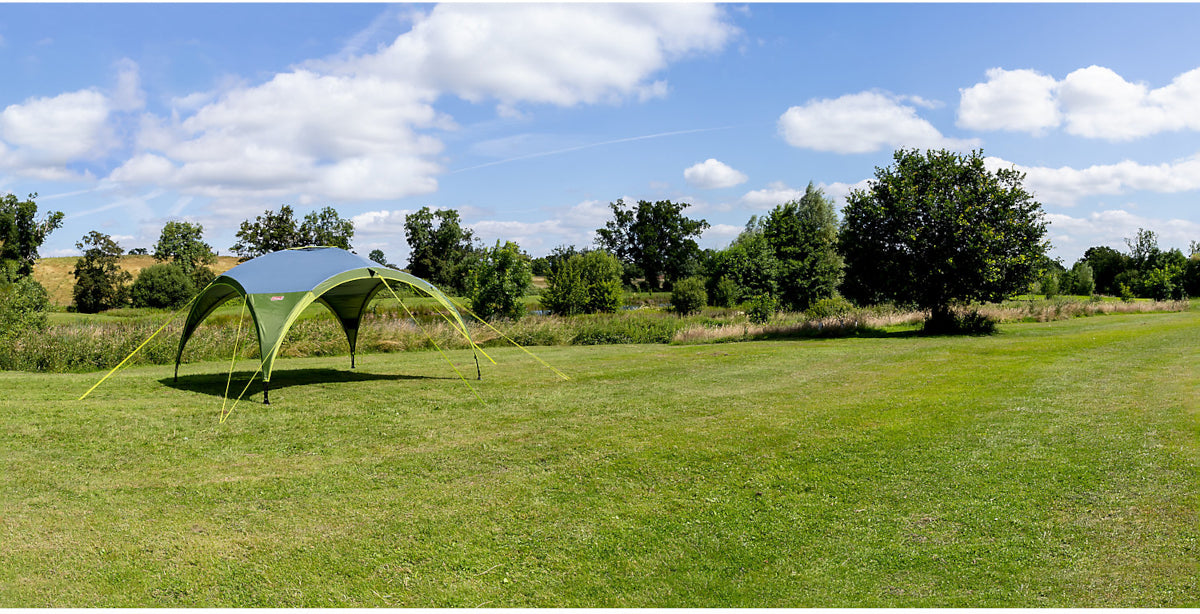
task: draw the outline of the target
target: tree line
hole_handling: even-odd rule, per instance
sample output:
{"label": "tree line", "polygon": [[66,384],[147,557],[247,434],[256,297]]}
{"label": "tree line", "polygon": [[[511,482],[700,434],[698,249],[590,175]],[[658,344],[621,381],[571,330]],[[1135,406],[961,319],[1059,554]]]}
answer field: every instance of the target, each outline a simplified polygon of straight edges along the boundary
{"label": "tree line", "polygon": [[[592,246],[561,245],[535,259],[510,240],[484,247],[455,210],[423,208],[405,217],[404,232],[410,250],[406,270],[468,300],[481,317],[521,318],[533,275],[546,277],[539,299],[542,309],[560,315],[616,311],[629,291],[672,291],[672,307],[683,314],[708,306],[744,306],[754,319],[765,320],[777,311],[806,311],[831,300],[866,305],[886,302],[930,311],[929,327],[956,327],[955,306],[997,300],[1028,291],[1165,299],[1200,294],[1200,244],[1193,242],[1186,257],[1179,249],[1161,250],[1154,232],[1140,229],[1127,243],[1128,254],[1106,246],[1091,247],[1071,268],[1047,257],[1046,227],[1040,205],[1023,186],[1024,175],[1012,169],[986,170],[981,152],[896,150],[891,165],[877,169],[867,187],[850,192],[839,221],[832,200],[810,182],[802,196],[749,219],[743,231],[725,249],[701,249],[696,241],[710,224],[686,215],[689,204],[666,201],[610,202],[611,218],[596,231]],[[143,269],[135,279],[117,265],[123,249],[108,235],[92,230],[75,245],[84,253],[75,266],[74,308],[85,313],[126,305],[162,307],[179,306],[213,279],[214,253],[198,223],[167,221],[151,253],[159,263]],[[36,221],[35,194],[22,202],[10,194],[0,202],[0,290],[15,303],[45,303],[45,291],[29,278],[39,245],[63,220],[55,211]],[[290,205],[241,222],[232,251],[244,259],[292,247],[323,245],[351,249],[354,225],[329,206],[297,219]],[[381,250],[372,250],[369,259],[394,268]]]}

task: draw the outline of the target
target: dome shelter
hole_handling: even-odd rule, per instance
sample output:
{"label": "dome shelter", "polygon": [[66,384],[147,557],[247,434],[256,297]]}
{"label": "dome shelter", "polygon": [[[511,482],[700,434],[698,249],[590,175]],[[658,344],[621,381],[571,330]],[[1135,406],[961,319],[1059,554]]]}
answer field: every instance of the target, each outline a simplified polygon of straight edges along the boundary
{"label": "dome shelter", "polygon": [[467,340],[475,352],[476,347],[459,312],[449,298],[429,282],[404,272],[395,270],[339,248],[311,246],[274,252],[244,262],[220,275],[193,300],[181,335],[175,363],[176,380],[185,345],[198,326],[219,306],[232,299],[242,297],[252,317],[258,337],[264,388],[264,403],[269,403],[269,383],[276,356],[288,331],[302,312],[313,302],[320,302],[332,312],[347,336],[353,369],[357,338],[362,316],[371,300],[381,291],[388,292],[398,284],[406,284],[432,297],[447,309],[447,319]]}

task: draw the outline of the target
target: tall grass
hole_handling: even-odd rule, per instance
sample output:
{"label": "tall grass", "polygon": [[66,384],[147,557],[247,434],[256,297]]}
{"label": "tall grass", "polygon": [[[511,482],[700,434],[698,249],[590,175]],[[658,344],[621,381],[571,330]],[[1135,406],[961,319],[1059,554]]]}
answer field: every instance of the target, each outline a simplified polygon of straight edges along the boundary
{"label": "tall grass", "polygon": [[[500,333],[522,346],[543,346],[664,343],[691,344],[779,338],[840,337],[916,328],[928,313],[874,305],[816,319],[799,313],[778,314],[767,324],[752,324],[744,312],[731,309],[710,309],[684,318],[655,308],[569,317],[532,315],[516,321],[495,322],[495,329],[470,320],[467,325],[471,338],[483,348],[510,344]],[[0,370],[55,372],[85,372],[112,368],[142,344],[160,325],[166,313],[141,310],[118,317],[79,318],[53,323],[44,331],[25,331],[0,338]],[[409,308],[417,319],[410,318],[391,301],[382,301],[363,316],[356,347],[358,354],[468,348],[468,341],[436,312],[434,304],[415,301]],[[970,308],[998,322],[1046,321],[1105,314],[1188,310],[1188,301],[1122,303],[1057,299],[1040,301],[1014,301]],[[289,358],[349,354],[345,333],[329,313],[317,308],[296,322],[283,342],[278,356]],[[183,363],[231,358],[238,333],[239,307],[224,307],[205,321],[190,338],[183,355]],[[149,341],[128,363],[132,365],[167,364],[173,362],[182,325],[178,319]],[[259,349],[250,318],[244,317],[237,354],[242,358],[257,358]]]}

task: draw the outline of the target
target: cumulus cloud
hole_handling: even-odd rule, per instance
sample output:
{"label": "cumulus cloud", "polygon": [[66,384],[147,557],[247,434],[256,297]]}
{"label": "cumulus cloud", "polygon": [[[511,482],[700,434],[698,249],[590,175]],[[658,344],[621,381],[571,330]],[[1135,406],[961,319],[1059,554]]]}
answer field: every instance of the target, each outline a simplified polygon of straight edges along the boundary
{"label": "cumulus cloud", "polygon": [[806,190],[789,187],[784,182],[771,182],[766,188],[750,191],[741,197],[741,202],[753,208],[760,209],[770,209],[787,202],[801,198]]}
{"label": "cumulus cloud", "polygon": [[1056,168],[1019,165],[999,158],[991,157],[985,158],[985,163],[990,170],[1002,168],[1013,168],[1026,174],[1025,185],[1041,203],[1063,206],[1073,206],[1082,198],[1095,195],[1116,195],[1134,191],[1144,191],[1166,193],[1200,190],[1200,155],[1157,165],[1146,165],[1127,160],[1115,164],[1095,165],[1080,169],[1065,166]]}
{"label": "cumulus cloud", "polygon": [[[515,113],[519,104],[576,105],[662,96],[668,86],[654,76],[671,62],[691,54],[720,49],[736,33],[719,7],[708,5],[448,5],[415,14],[412,29],[370,54],[354,55],[354,48],[332,60],[311,62],[259,84],[227,83],[217,90],[177,98],[173,117],[143,116],[138,141],[139,151],[109,175],[111,182],[167,185],[182,192],[224,199],[295,198],[301,203],[323,200],[389,200],[436,191],[443,145],[438,132],[456,129],[453,119],[434,108],[440,97],[448,93],[476,102],[491,100]],[[124,81],[135,85],[136,75],[130,72]]]}
{"label": "cumulus cloud", "polygon": [[903,147],[963,149],[978,146],[978,141],[971,139],[964,140],[945,137],[932,124],[918,116],[916,108],[904,103],[905,99],[880,92],[869,91],[844,96],[834,99],[817,99],[788,109],[778,120],[779,130],[787,142],[796,147],[839,153],[865,153],[887,148]]}
{"label": "cumulus cloud", "polygon": [[958,120],[960,127],[981,130],[1011,130],[1040,134],[1051,128],[1062,127],[1066,133],[1087,138],[1124,141],[1168,131],[1200,130],[1200,68],[1183,73],[1163,87],[1152,89],[1146,84],[1131,82],[1109,68],[1093,65],[1072,72],[1060,81],[1032,70],[1008,70],[994,68],[987,71],[987,81],[961,90]]}
{"label": "cumulus cloud", "polygon": [[109,98],[98,91],[89,89],[48,97],[34,98],[6,107],[0,114],[0,139],[6,146],[4,150],[5,167],[32,168],[48,166],[62,166],[74,160],[94,159],[103,155],[116,143],[108,120],[111,109]]}
{"label": "cumulus cloud", "polygon": [[748,178],[745,174],[713,158],[709,158],[703,162],[695,164],[684,171],[685,180],[696,187],[710,189],[731,187],[746,182]]}
{"label": "cumulus cloud", "polygon": [[976,130],[1007,130],[1024,131],[1040,134],[1060,124],[1061,116],[1055,95],[1058,83],[1054,78],[1032,70],[1008,70],[994,68],[987,71],[988,81],[962,90],[957,122],[960,127]]}
{"label": "cumulus cloud", "polygon": [[1066,254],[1068,258],[1081,256],[1088,247],[1099,245],[1108,245],[1124,250],[1124,239],[1134,237],[1139,228],[1153,230],[1157,236],[1161,248],[1166,249],[1173,247],[1184,248],[1200,234],[1200,224],[1189,220],[1152,218],[1137,215],[1122,209],[1096,211],[1080,217],[1054,213],[1046,214],[1049,238],[1057,251]]}

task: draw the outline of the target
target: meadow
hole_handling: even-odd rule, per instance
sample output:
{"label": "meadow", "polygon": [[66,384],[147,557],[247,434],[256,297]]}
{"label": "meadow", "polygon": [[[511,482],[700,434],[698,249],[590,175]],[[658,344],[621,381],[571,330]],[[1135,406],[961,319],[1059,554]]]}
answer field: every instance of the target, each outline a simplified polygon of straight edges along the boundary
{"label": "meadow", "polygon": [[[220,421],[229,359],[186,363],[176,384],[169,366],[135,366],[118,373],[84,401],[75,400],[102,375],[0,372],[0,561],[0,607],[272,606],[570,606],[1155,607],[1200,605],[1200,369],[1200,310],[1005,323],[993,336],[923,337],[901,325],[841,338],[792,338],[730,343],[534,347],[537,355],[572,377],[565,382],[515,348],[495,347],[474,395],[435,352],[365,353],[353,372],[341,356],[284,359],[277,363],[270,406],[261,405],[257,383],[224,423]],[[232,384],[239,389],[254,369],[250,360],[239,363]],[[458,365],[472,365],[469,351],[447,352]]]}

